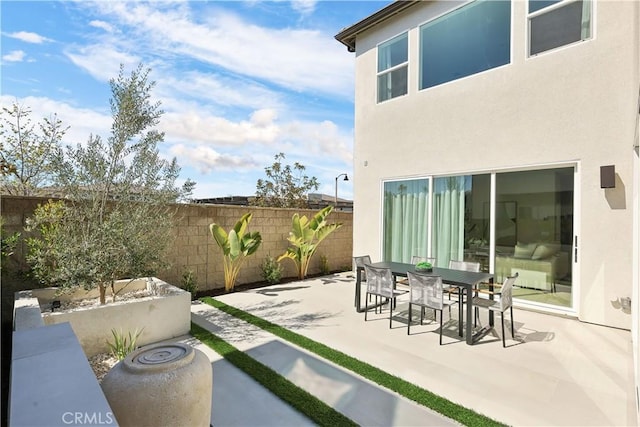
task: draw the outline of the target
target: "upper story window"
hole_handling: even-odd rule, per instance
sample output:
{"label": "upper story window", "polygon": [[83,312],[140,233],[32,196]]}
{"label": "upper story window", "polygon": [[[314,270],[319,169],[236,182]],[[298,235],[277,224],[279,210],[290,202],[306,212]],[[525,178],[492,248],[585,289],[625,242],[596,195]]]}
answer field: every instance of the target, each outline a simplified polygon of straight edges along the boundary
{"label": "upper story window", "polygon": [[529,0],[529,56],[573,43],[591,38],[591,0],[572,1],[562,0]]}
{"label": "upper story window", "polygon": [[493,1],[477,0],[420,26],[420,75],[419,88],[424,89],[510,63],[511,37],[511,1]]}
{"label": "upper story window", "polygon": [[378,93],[377,98],[379,102],[407,94],[408,50],[408,34],[404,33],[386,42],[383,43],[378,46],[378,60],[377,73]]}

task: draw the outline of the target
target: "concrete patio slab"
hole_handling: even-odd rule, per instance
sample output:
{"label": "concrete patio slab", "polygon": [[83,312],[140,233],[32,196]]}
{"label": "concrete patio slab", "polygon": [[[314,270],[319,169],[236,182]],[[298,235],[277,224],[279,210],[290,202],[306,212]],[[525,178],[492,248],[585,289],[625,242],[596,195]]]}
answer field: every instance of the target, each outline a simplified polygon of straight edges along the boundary
{"label": "concrete patio slab", "polygon": [[[212,363],[213,384],[211,425],[217,427],[240,427],[253,426],[276,427],[303,427],[316,425],[303,415],[293,408],[282,401],[250,377],[200,341],[189,335],[185,335],[165,342],[181,342],[189,345],[203,352],[208,356]],[[199,324],[198,318],[194,315],[194,321]]]}
{"label": "concrete patio slab", "polygon": [[[507,332],[507,349],[502,348],[500,337],[494,333],[488,335],[475,345],[469,346],[457,336],[456,310],[452,310],[454,319],[446,324],[442,346],[438,345],[438,324],[429,322],[411,328],[412,336],[406,334],[406,304],[399,302],[392,329],[388,325],[388,312],[370,315],[369,321],[365,323],[363,314],[355,312],[353,305],[355,279],[350,272],[219,296],[219,300],[301,334],[391,373],[459,404],[507,424],[525,426],[614,426],[637,425],[633,376],[631,338],[630,332],[581,322],[575,319],[514,309],[516,340]],[[274,355],[287,353],[286,360],[304,360],[287,342],[274,344],[271,338],[260,339],[258,331],[233,328],[223,324],[217,332],[243,350],[273,362]],[[396,420],[386,420],[387,425],[429,425],[421,420],[414,422]],[[298,375],[310,368],[284,364],[286,368]]]}
{"label": "concrete patio slab", "polygon": [[[258,328],[204,304],[192,305],[192,318],[195,323],[209,330],[334,408],[360,425],[367,426],[415,425],[434,426],[460,425],[447,418],[390,391],[380,387],[357,375],[305,351]],[[260,402],[269,395],[268,391],[229,364],[217,366],[221,361],[216,361],[213,366],[214,385],[212,419],[212,424],[217,426],[238,425],[280,425],[308,425],[312,423],[272,395],[268,397],[271,401],[260,410]],[[259,413],[250,419],[244,412],[254,412],[254,403],[258,404]],[[214,360],[220,357],[208,350],[207,354]],[[244,384],[238,384],[237,379],[243,377]],[[225,402],[218,401],[223,393]]]}

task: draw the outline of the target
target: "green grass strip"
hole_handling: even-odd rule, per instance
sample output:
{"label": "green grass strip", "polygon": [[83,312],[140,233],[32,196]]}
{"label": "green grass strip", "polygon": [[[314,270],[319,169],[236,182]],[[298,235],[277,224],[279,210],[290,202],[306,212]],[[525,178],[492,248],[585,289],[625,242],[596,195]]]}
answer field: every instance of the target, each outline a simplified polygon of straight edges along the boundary
{"label": "green grass strip", "polygon": [[403,396],[467,426],[504,426],[504,424],[448,400],[431,392],[373,366],[334,349],[239,309],[228,305],[211,297],[203,297],[201,301],[242,320],[307,350]]}
{"label": "green grass strip", "polygon": [[339,426],[358,426],[354,422],[303,389],[297,386],[281,375],[236,348],[216,335],[192,322],[191,327],[191,335],[199,340],[221,355],[232,364],[247,374],[275,395],[320,426],[334,427]]}

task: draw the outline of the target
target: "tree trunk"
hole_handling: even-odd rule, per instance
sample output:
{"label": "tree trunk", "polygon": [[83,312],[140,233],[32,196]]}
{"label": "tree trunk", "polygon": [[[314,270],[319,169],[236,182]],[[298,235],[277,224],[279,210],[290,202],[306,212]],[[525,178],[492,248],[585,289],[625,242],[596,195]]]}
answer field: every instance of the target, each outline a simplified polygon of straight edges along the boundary
{"label": "tree trunk", "polygon": [[104,305],[106,302],[106,288],[105,284],[101,284],[103,283],[99,284],[100,302],[101,305]]}

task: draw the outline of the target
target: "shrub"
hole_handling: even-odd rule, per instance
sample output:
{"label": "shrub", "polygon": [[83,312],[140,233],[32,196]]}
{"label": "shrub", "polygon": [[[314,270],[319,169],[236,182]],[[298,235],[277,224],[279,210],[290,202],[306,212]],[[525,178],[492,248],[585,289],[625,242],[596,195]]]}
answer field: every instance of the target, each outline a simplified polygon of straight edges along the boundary
{"label": "shrub", "polygon": [[4,219],[0,216],[0,270],[8,258],[13,255],[13,251],[14,251],[19,241],[20,237],[20,233],[16,232],[9,234],[5,231],[4,226]]}
{"label": "shrub", "polygon": [[330,272],[330,270],[327,256],[325,255],[321,255],[320,258],[320,271],[322,275],[328,275]]}
{"label": "shrub", "polygon": [[247,229],[253,215],[246,212],[228,233],[219,225],[215,223],[210,224],[210,232],[215,241],[222,251],[223,258],[225,290],[229,291],[234,288],[239,272],[245,259],[255,253],[261,244],[262,238],[259,232],[249,232]]}
{"label": "shrub", "polygon": [[342,223],[327,224],[326,220],[327,216],[332,212],[334,206],[327,206],[319,211],[310,219],[305,216],[301,216],[297,213],[294,214],[292,220],[292,230],[289,234],[288,240],[289,244],[287,251],[278,258],[278,261],[288,258],[295,263],[299,279],[305,279],[310,262],[317,249],[319,244],[331,233],[342,226]]}
{"label": "shrub", "polygon": [[111,332],[114,338],[114,342],[107,342],[111,350],[113,356],[120,361],[124,359],[129,353],[133,352],[136,348],[136,342],[143,330],[136,330],[133,334],[129,331],[126,337],[121,329],[119,332],[112,328]]}
{"label": "shrub", "polygon": [[198,284],[193,271],[188,269],[183,272],[182,279],[182,289],[183,289],[191,293],[191,299],[195,301],[198,288]]}
{"label": "shrub", "polygon": [[280,263],[275,260],[271,255],[268,255],[264,261],[261,265],[262,277],[270,284],[276,284],[280,282],[282,275],[282,267]]}

